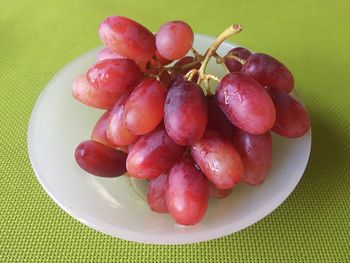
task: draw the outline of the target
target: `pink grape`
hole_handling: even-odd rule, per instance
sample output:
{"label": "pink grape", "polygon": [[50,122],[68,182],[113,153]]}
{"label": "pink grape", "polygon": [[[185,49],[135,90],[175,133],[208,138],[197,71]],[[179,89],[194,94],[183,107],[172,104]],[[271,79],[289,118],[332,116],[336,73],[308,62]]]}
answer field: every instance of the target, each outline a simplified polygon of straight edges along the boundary
{"label": "pink grape", "polygon": [[77,146],[75,153],[75,157],[76,161],[81,168],[91,174],[102,177],[116,177],[122,175],[126,172],[125,164],[127,155],[120,151],[114,149],[98,142],[89,140],[81,143]]}
{"label": "pink grape", "polygon": [[152,179],[157,177],[164,172],[171,168],[174,163],[181,158],[184,152],[185,148],[177,144],[171,139],[163,128],[159,128],[154,131],[140,138],[130,150],[127,160],[127,169],[130,175],[137,178]]}
{"label": "pink grape", "polygon": [[209,196],[218,199],[222,199],[227,197],[232,193],[233,189],[233,188],[224,189],[220,189],[215,186],[210,180],[209,182]]}
{"label": "pink grape", "polygon": [[102,90],[94,88],[91,85],[88,81],[85,75],[78,75],[74,80],[72,86],[72,91],[73,97],[82,103],[95,108],[106,109],[111,110],[122,94],[120,93],[112,93]]}
{"label": "pink grape", "polygon": [[124,146],[128,145],[135,142],[137,140],[138,136],[135,135],[127,129],[123,119],[123,115],[125,108],[125,104],[128,98],[128,94],[123,95],[120,99],[115,105],[110,113],[109,122],[108,120],[107,127],[107,136],[109,141],[115,145]]}
{"label": "pink grape", "polygon": [[173,61],[171,60],[169,60],[161,56],[161,55],[158,50],[157,50],[155,54],[157,60],[160,64],[164,66],[169,64]]}
{"label": "pink grape", "polygon": [[147,200],[150,208],[154,211],[160,213],[167,213],[169,212],[167,207],[166,198],[166,192],[168,185],[168,173],[164,173],[162,174],[156,178],[149,181],[147,195]]}
{"label": "pink grape", "polygon": [[114,52],[132,60],[142,63],[146,63],[152,58],[155,53],[156,49],[155,38],[153,34],[148,29],[136,22],[130,19],[124,17],[118,16],[112,16],[106,18],[101,24],[99,28],[99,33],[100,39],[104,42],[105,46]]}
{"label": "pink grape", "polygon": [[[245,60],[249,58],[252,53],[247,49],[242,47],[237,47],[230,50],[227,55],[229,55],[231,54]],[[232,72],[238,72],[241,70],[242,66],[242,64],[234,59],[230,58],[225,58],[225,64],[231,73]]]}
{"label": "pink grape", "polygon": [[187,81],[175,81],[171,87],[167,95],[164,111],[164,120],[166,129],[170,137],[177,143],[183,145],[189,145],[200,139],[204,133],[206,128],[208,116],[207,101],[200,87],[193,82]]}
{"label": "pink grape", "polygon": [[107,59],[109,60],[98,61],[94,66],[89,69],[87,73],[87,77],[89,81],[94,88],[113,93],[124,93],[130,91],[141,81],[142,75],[141,71],[139,67],[134,61],[127,59]]}
{"label": "pink grape", "polygon": [[278,89],[268,87],[267,90],[271,97],[274,103],[276,110],[276,120],[274,125],[272,131],[282,136],[290,138],[295,138],[303,136],[310,128],[311,123],[307,112],[305,108],[295,99],[286,93]]}
{"label": "pink grape", "polygon": [[110,111],[106,111],[99,119],[96,124],[92,132],[91,136],[91,140],[101,143],[108,146],[113,147],[107,136],[107,129],[109,121]]}
{"label": "pink grape", "polygon": [[276,114],[274,105],[266,90],[257,82],[253,79],[240,73],[229,73],[220,82],[217,87],[217,95],[218,103],[221,109],[227,117],[234,125],[251,134],[261,134],[265,133],[273,127],[275,120]]}
{"label": "pink grape", "polygon": [[257,81],[263,86],[267,86],[277,88],[282,90],[288,93],[292,91],[294,86],[294,78],[292,74],[287,67],[280,62],[274,58],[266,54],[260,53],[255,53],[249,57],[244,65],[242,66],[241,71],[244,74],[253,78]]}
{"label": "pink grape", "polygon": [[190,26],[186,23],[182,21],[172,21],[162,25],[159,30],[156,36],[156,43],[157,49],[160,55],[164,58],[170,60],[174,60],[179,59],[186,55],[191,48],[193,43],[194,37],[193,32]]}
{"label": "pink grape", "polygon": [[166,96],[166,89],[162,83],[152,78],[146,78],[139,84],[131,94],[126,103],[123,115],[123,117],[126,127],[133,133],[137,135],[142,135],[147,133],[151,131],[158,126],[158,124],[162,121],[164,114],[164,107]]}
{"label": "pink grape", "polygon": [[208,206],[208,182],[207,180],[200,170],[196,169],[194,163],[188,159],[180,161],[173,166],[168,177],[168,187],[166,194],[167,205],[170,213],[178,224],[187,225],[195,225],[203,218]]}
{"label": "pink grape", "polygon": [[249,184],[255,186],[262,184],[266,177],[271,166],[272,160],[272,142],[271,135],[269,131],[267,133],[259,135],[255,135],[247,133],[239,129],[236,133],[234,145],[235,145],[242,159],[244,168],[244,172],[241,181]]}
{"label": "pink grape", "polygon": [[100,61],[108,59],[117,59],[126,58],[122,56],[121,55],[114,52],[107,48],[103,48],[98,54],[97,57],[97,61]]}
{"label": "pink grape", "polygon": [[207,130],[204,136],[198,141],[191,146],[191,155],[197,164],[210,181],[214,183],[217,188],[222,189],[226,189],[231,188],[239,182],[243,174],[243,166],[241,158],[239,154],[233,145],[218,133],[213,131]]}

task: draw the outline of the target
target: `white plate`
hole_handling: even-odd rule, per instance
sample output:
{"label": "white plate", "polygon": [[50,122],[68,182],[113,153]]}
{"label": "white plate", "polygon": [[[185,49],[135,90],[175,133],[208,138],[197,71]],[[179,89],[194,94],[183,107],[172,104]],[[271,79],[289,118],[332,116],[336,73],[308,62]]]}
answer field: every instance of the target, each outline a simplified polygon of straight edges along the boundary
{"label": "white plate", "polygon": [[[177,225],[169,215],[158,214],[150,211],[144,199],[126,177],[111,179],[98,178],[90,175],[79,168],[74,159],[75,148],[80,142],[89,138],[91,130],[102,111],[90,108],[77,102],[71,96],[71,84],[74,77],[80,73],[84,73],[94,62],[100,47],[83,55],[64,67],[47,85],[38,99],[31,115],[28,133],[29,156],[37,177],[42,186],[53,200],[69,214],[87,226],[112,236],[132,241],[160,244],[183,244],[209,240],[231,234],[252,225],[269,214],[283,202],[294,189],[302,176],[308,161],[311,145],[311,136],[310,132],[301,138],[292,140],[273,135],[273,164],[267,179],[261,187],[252,187],[245,185],[238,185],[229,198],[222,200],[211,200],[205,217],[198,225],[190,227],[184,227]],[[213,42],[214,38],[197,34],[195,38],[195,48],[202,52]],[[208,70],[218,75],[222,75],[223,71],[217,64],[210,63]],[[225,42],[218,51],[222,56],[235,45]],[[135,187],[142,192],[144,188]]]}

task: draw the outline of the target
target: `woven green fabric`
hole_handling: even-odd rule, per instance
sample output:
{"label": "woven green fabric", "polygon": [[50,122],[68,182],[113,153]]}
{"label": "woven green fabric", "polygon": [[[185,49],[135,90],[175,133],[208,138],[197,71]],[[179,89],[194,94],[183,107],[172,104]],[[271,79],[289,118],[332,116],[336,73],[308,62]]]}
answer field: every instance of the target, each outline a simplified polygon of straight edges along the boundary
{"label": "woven green fabric", "polygon": [[[50,1],[44,0],[0,0],[0,176],[0,262],[205,262],[350,262],[350,37],[349,33],[350,13],[350,2],[346,0],[324,1],[232,1],[227,0],[217,1],[105,0]],[[38,183],[29,162],[26,144],[26,133],[31,110],[39,94],[46,84],[64,65],[83,53],[100,44],[97,34],[97,27],[104,17],[113,14],[126,16],[136,19],[155,32],[164,21],[179,19],[187,20],[196,32],[217,36],[227,25],[235,22],[242,23],[245,29],[242,33],[231,40],[255,50],[271,54],[287,64],[296,77],[296,85],[309,110],[312,121],[313,139],[311,158],[304,176],[294,192],[276,211],[258,223],[242,231],[220,239],[191,245],[164,246],[139,244],[110,237],[88,228],[69,216],[52,201]]]}

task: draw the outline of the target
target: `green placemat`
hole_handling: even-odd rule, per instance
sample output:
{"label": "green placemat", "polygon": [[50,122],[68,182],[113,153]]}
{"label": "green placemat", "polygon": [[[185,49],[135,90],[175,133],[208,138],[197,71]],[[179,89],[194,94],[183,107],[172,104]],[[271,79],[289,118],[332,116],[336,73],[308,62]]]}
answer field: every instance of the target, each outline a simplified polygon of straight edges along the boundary
{"label": "green placemat", "polygon": [[[349,26],[350,2],[346,0],[336,1],[299,1],[299,3],[283,1],[164,1],[156,0],[110,1],[84,0],[75,1],[13,0],[0,0],[0,186],[0,262],[128,262],[329,262],[350,262],[350,43]],[[245,31],[231,40],[257,51],[269,53],[286,63],[295,75],[297,89],[302,95],[309,110],[313,125],[313,143],[310,161],[303,178],[291,196],[276,211],[260,222],[238,233],[213,241],[190,245],[166,246],[137,244],[110,237],[92,230],[70,217],[53,202],[39,185],[29,163],[26,142],[26,133],[31,110],[40,92],[48,81],[69,61],[100,44],[96,33],[100,20],[111,14],[124,15],[138,20],[155,32],[162,22],[174,19],[182,19],[188,21],[196,32],[213,35],[217,35],[228,25],[234,22],[243,23]]]}

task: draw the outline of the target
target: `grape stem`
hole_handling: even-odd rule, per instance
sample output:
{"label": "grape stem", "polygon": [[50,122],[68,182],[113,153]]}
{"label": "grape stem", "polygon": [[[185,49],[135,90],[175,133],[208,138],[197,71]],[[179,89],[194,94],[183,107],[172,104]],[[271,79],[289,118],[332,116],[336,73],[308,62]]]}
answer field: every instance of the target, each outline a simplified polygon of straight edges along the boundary
{"label": "grape stem", "polygon": [[227,73],[230,73],[230,71],[224,62],[225,62],[225,58],[224,58],[220,56],[215,52],[216,53],[212,56],[216,59],[216,63],[221,65]]}
{"label": "grape stem", "polygon": [[232,59],[242,64],[243,66],[246,62],[247,61],[234,55],[229,53],[230,54],[225,55],[225,57],[223,58]]}

